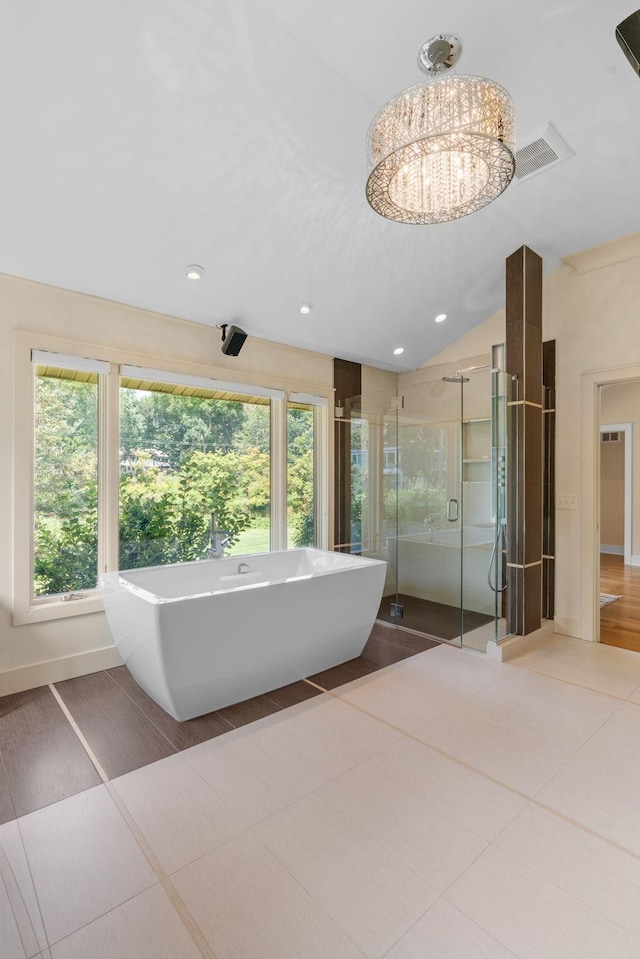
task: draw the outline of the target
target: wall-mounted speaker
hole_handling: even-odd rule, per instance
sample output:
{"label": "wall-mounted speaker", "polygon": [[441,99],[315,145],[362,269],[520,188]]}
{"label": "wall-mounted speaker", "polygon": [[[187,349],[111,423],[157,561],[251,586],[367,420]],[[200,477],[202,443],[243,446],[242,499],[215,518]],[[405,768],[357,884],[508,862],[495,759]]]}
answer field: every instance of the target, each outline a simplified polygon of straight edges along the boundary
{"label": "wall-mounted speaker", "polygon": [[222,352],[227,355],[233,356],[237,356],[241,350],[244,343],[247,338],[247,334],[240,328],[236,326],[227,324],[221,324],[222,336]]}
{"label": "wall-mounted speaker", "polygon": [[621,47],[632,66],[636,74],[640,75],[640,9],[622,21],[616,28],[616,37]]}

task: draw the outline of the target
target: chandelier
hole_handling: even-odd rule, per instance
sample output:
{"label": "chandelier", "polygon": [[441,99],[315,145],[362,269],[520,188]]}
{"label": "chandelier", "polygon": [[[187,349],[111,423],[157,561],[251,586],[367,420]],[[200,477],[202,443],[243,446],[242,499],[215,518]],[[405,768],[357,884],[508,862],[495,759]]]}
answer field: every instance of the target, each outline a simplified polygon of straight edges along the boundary
{"label": "chandelier", "polygon": [[459,39],[449,35],[438,35],[423,45],[418,56],[419,66],[430,76],[426,82],[408,88],[385,104],[374,119],[368,135],[368,158],[371,171],[367,180],[366,193],[369,204],[380,215],[403,223],[416,224],[441,223],[471,214],[497,198],[508,187],[514,172],[515,119],[512,99],[503,87],[485,78],[447,73],[460,57],[462,48]]}

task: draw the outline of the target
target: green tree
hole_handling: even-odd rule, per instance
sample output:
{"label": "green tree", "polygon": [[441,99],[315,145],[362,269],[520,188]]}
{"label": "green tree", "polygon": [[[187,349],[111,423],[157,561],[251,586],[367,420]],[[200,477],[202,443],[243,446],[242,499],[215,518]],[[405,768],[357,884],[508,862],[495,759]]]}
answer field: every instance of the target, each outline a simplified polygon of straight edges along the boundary
{"label": "green tree", "polygon": [[97,473],[97,387],[95,383],[63,380],[39,376],[36,380],[35,409],[35,512],[39,520],[48,515],[58,518],[68,518],[89,508]]}
{"label": "green tree", "polygon": [[245,416],[245,404],[233,401],[221,401],[156,392],[144,392],[136,390],[121,389],[121,405],[123,412],[121,424],[121,446],[124,452],[138,448],[160,451],[167,455],[170,467],[177,470],[183,457],[193,450],[208,452],[232,449],[235,437],[242,429]]}

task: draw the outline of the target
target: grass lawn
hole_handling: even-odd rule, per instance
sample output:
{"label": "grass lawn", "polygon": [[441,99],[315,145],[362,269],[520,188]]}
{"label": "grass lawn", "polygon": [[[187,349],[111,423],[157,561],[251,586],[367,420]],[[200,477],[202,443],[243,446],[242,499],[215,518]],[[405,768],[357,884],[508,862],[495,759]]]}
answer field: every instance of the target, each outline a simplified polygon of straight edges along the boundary
{"label": "grass lawn", "polygon": [[255,529],[247,529],[238,534],[238,539],[231,548],[225,551],[225,555],[232,556],[242,555],[250,553],[265,552],[269,551],[269,528],[257,528]]}
{"label": "grass lawn", "polygon": [[[269,552],[269,528],[256,528],[254,529],[248,529],[238,534],[238,538],[235,544],[229,549],[225,550],[225,555],[230,556],[236,556],[253,553],[264,552]],[[296,547],[293,537],[293,532],[290,532],[287,548],[291,549]]]}

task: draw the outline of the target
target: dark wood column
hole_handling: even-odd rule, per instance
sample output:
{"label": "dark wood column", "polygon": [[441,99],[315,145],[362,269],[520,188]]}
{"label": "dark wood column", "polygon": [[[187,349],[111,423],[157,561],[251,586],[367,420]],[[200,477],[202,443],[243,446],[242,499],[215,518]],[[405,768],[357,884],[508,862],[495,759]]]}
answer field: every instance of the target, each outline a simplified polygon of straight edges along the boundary
{"label": "dark wood column", "polygon": [[555,601],[554,587],[555,581],[555,468],[556,392],[555,388],[556,366],[556,340],[543,342],[543,392],[544,446],[543,501],[543,566],[542,617],[552,619],[554,615]]}
{"label": "dark wood column", "polygon": [[542,259],[524,245],[506,260],[506,369],[518,376],[518,393],[511,403],[512,442],[508,483],[508,543],[507,570],[509,589],[507,613],[509,631],[519,635],[525,635],[540,628],[542,603],[543,426],[542,349]]}
{"label": "dark wood column", "polygon": [[350,553],[351,533],[351,423],[352,401],[356,396],[359,400],[361,392],[361,365],[350,361],[334,358],[333,365],[333,378],[335,393],[336,416],[335,421],[335,435],[334,502],[335,506],[334,521],[334,538],[335,548]]}

